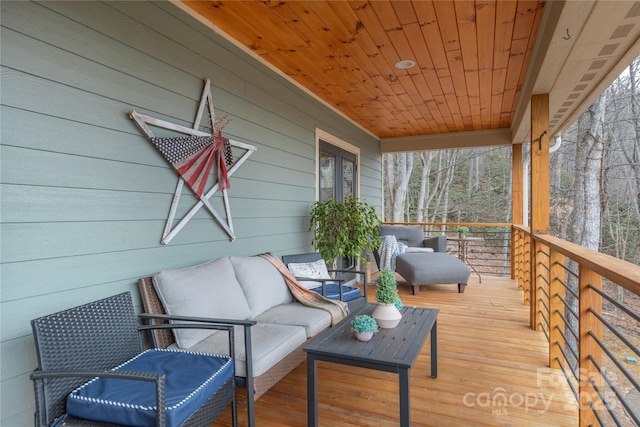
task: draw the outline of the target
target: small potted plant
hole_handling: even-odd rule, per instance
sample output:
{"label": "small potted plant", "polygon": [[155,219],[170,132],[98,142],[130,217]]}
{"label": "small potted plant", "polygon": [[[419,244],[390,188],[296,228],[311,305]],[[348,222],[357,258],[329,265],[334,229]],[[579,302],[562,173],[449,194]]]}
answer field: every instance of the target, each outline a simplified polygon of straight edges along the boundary
{"label": "small potted plant", "polygon": [[351,322],[351,331],[354,332],[356,339],[364,342],[369,341],[372,337],[374,333],[378,331],[378,325],[376,321],[372,316],[368,315],[357,315]]}
{"label": "small potted plant", "polygon": [[461,226],[457,228],[457,232],[459,233],[459,237],[462,239],[466,238],[466,234],[469,232],[469,228],[466,226]]}
{"label": "small potted plant", "polygon": [[393,328],[397,326],[402,316],[396,305],[397,301],[399,300],[397,288],[397,283],[395,277],[395,273],[389,268],[383,268],[380,272],[376,285],[376,300],[378,304],[372,315],[377,321],[381,328]]}

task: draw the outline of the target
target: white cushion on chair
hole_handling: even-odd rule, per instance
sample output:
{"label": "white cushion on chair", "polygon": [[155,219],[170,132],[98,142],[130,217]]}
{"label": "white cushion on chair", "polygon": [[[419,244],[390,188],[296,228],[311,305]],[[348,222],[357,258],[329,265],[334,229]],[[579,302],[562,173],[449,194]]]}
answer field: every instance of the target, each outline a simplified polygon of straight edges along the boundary
{"label": "white cushion on chair", "polygon": [[[292,274],[296,277],[324,279],[329,279],[330,277],[324,260],[322,259],[308,263],[289,263],[288,267]],[[308,289],[316,288],[322,285],[322,282],[310,281],[299,281],[300,285]]]}

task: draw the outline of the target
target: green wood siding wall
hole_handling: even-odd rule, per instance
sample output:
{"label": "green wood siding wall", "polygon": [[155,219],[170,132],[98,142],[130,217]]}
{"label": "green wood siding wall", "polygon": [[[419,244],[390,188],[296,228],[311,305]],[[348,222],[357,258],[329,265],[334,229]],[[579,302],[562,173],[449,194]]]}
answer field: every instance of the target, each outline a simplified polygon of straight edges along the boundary
{"label": "green wood siding wall", "polygon": [[[309,250],[308,211],[315,198],[315,128],[319,128],[361,148],[361,196],[379,209],[381,205],[381,161],[378,141],[267,69],[169,2],[15,2],[2,0],[1,7],[1,247],[1,343],[1,425],[20,426],[33,424],[33,391],[28,375],[36,366],[29,319],[129,289],[137,300],[136,279],[157,271],[191,265],[226,255],[251,255],[268,251],[283,254]],[[215,112],[233,117],[224,134],[257,147],[257,151],[231,178],[230,200],[237,239],[233,243],[203,209],[168,246],[161,246],[159,241],[178,176],[126,115],[130,109],[188,125],[193,121],[205,77],[211,78]],[[183,213],[195,199],[185,190],[180,206]]]}

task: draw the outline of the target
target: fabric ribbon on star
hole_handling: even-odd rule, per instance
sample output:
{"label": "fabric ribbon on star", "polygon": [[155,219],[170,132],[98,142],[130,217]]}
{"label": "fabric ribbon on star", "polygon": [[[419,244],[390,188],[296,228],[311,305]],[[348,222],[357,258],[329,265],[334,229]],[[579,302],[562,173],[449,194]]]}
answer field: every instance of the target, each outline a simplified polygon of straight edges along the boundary
{"label": "fabric ribbon on star", "polygon": [[208,178],[213,168],[217,163],[217,171],[219,190],[227,190],[230,186],[227,169],[224,157],[225,145],[229,140],[219,133],[209,136],[192,136],[161,138],[153,136],[150,140],[200,198],[205,191]]}

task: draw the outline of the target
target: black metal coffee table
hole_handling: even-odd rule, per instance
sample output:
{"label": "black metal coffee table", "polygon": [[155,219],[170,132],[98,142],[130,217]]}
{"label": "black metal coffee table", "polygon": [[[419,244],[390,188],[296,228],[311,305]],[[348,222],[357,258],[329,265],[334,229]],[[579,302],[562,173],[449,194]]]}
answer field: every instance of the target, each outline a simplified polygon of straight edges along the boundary
{"label": "black metal coffee table", "polygon": [[369,342],[358,342],[350,329],[350,322],[353,317],[360,314],[371,314],[376,305],[367,304],[322,334],[304,349],[307,354],[308,426],[318,426],[317,377],[317,360],[325,361],[389,372],[399,373],[400,426],[410,426],[410,396],[409,377],[410,371],[429,333],[431,334],[431,378],[437,378],[437,317],[439,310],[411,307],[405,307],[402,311],[403,318],[395,329],[380,329]]}

